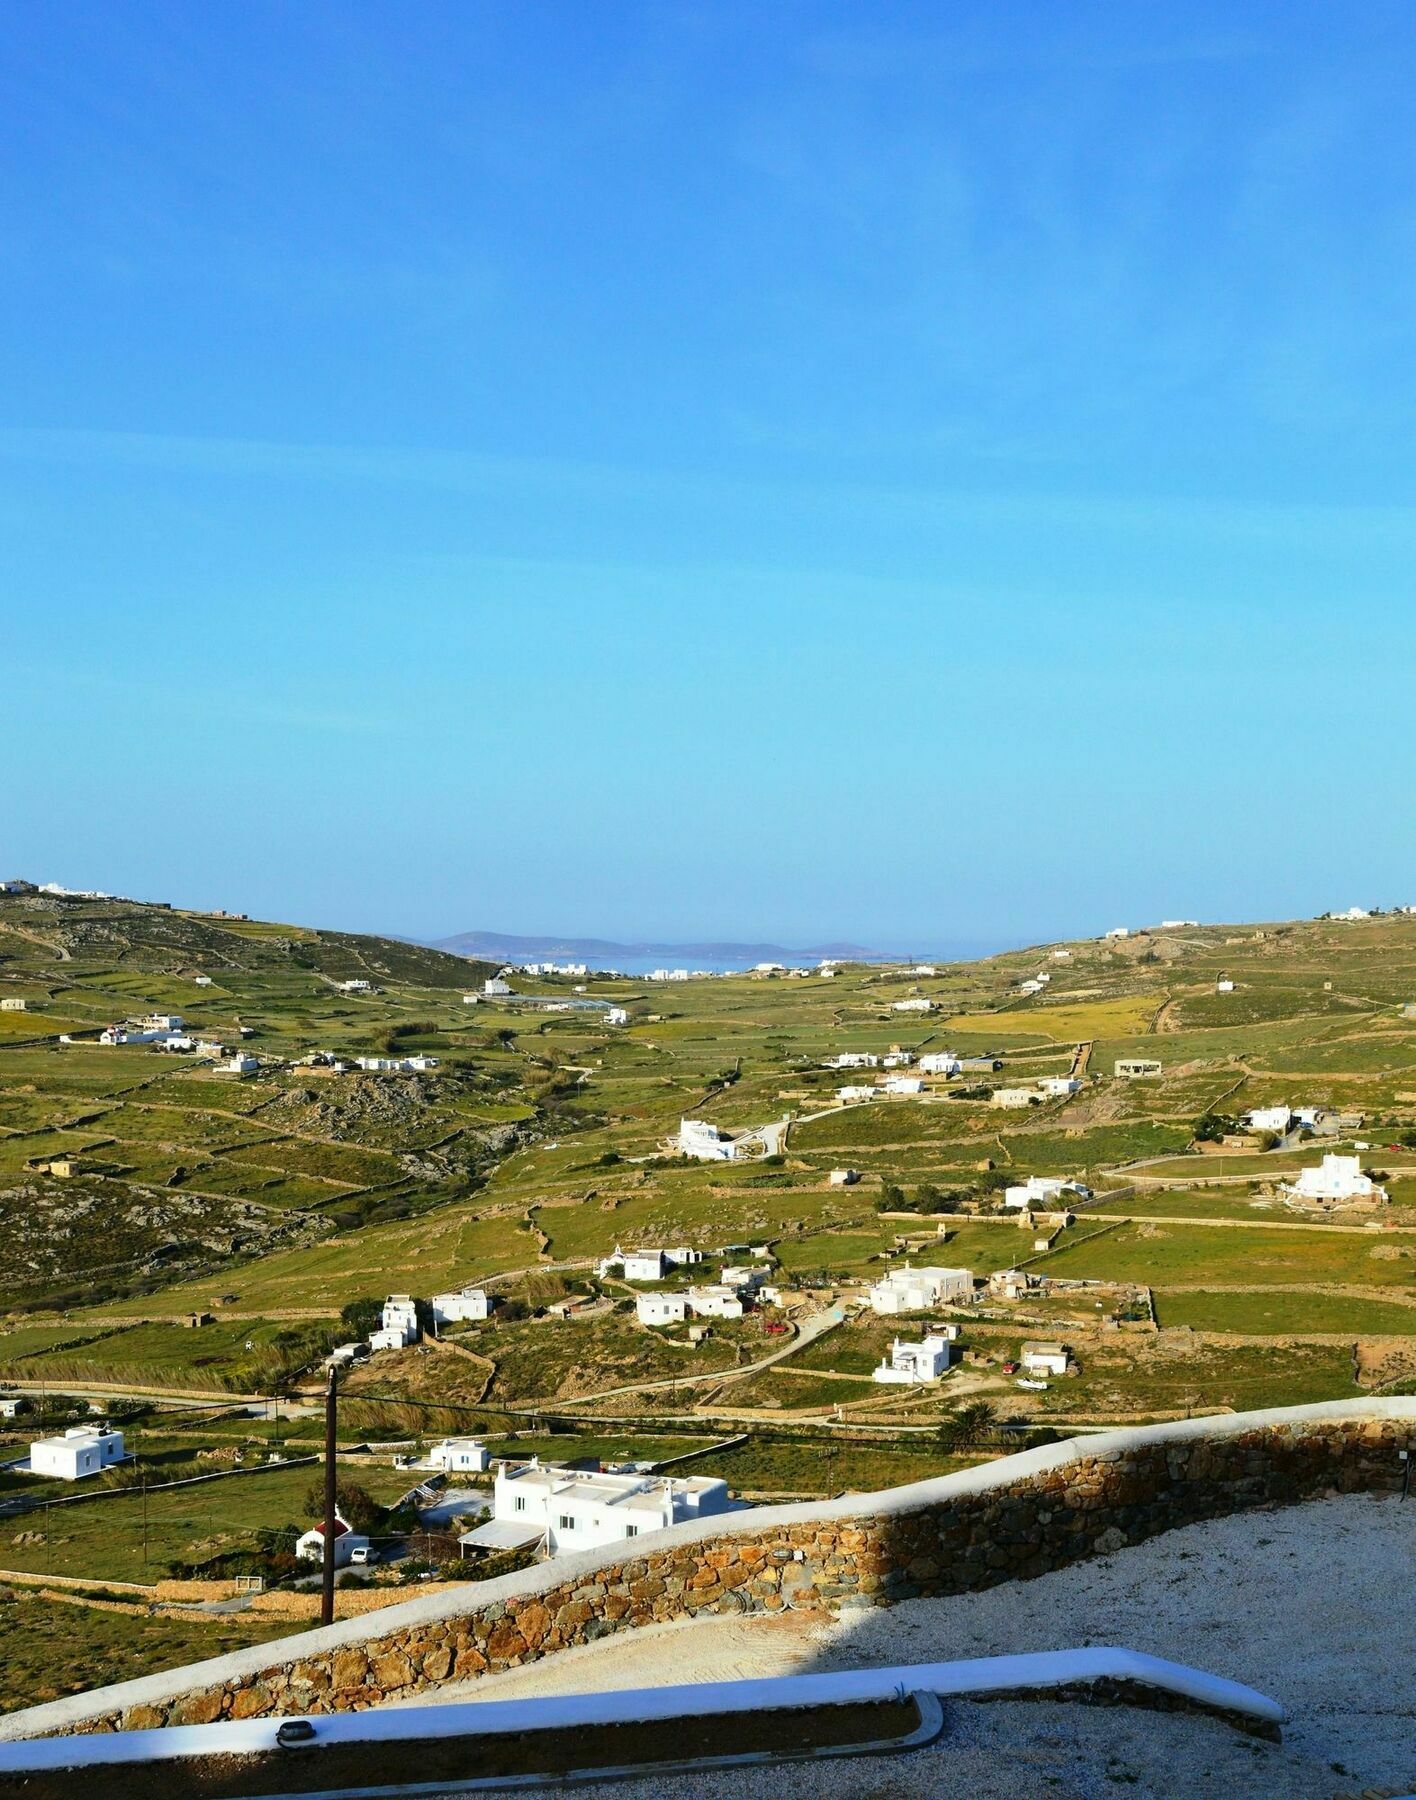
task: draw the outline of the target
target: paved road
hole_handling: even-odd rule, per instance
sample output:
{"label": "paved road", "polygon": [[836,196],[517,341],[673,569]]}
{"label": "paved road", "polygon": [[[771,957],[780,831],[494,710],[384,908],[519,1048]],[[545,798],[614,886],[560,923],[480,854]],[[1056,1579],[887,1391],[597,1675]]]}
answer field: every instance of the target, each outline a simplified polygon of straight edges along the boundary
{"label": "paved road", "polygon": [[568,1400],[556,1400],[553,1410],[560,1412],[572,1407],[627,1394],[672,1390],[681,1387],[739,1378],[767,1368],[801,1351],[835,1325],[841,1322],[843,1315],[839,1308],[832,1308],[811,1316],[801,1325],[796,1336],[788,1344],[749,1364],[625,1385]]}

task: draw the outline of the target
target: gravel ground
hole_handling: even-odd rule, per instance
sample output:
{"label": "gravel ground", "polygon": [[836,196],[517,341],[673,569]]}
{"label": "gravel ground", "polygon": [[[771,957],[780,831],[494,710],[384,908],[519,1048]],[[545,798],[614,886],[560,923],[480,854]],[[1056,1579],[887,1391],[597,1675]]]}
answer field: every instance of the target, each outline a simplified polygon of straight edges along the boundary
{"label": "gravel ground", "polygon": [[[1222,1794],[1265,1800],[1331,1800],[1368,1791],[1403,1795],[1416,1788],[1416,1582],[1416,1505],[1387,1498],[1348,1497],[1208,1522],[1040,1579],[960,1597],[857,1612],[837,1620],[807,1614],[768,1620],[691,1621],[610,1639],[439,1696],[487,1699],[935,1660],[1101,1644],[1122,1644],[1237,1679],[1279,1699],[1291,1713],[1281,1746],[1253,1740],[1210,1718],[1045,1702],[959,1703],[947,1707],[946,1735],[931,1749],[892,1759],[846,1759],[731,1773],[654,1778],[656,1800],[779,1800],[788,1795],[898,1800],[1088,1800],[1124,1789],[1151,1800]],[[611,1799],[643,1800],[647,1788],[638,1782],[577,1790]]]}

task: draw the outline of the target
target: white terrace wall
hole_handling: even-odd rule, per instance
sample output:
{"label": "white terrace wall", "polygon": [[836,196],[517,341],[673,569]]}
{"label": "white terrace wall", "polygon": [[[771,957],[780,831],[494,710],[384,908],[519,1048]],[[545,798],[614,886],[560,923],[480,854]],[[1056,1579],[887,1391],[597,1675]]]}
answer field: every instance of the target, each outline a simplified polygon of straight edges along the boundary
{"label": "white terrace wall", "polygon": [[1333,1492],[1394,1490],[1403,1480],[1402,1451],[1416,1452],[1416,1399],[1370,1399],[1115,1431],[1029,1451],[981,1468],[872,1495],[853,1495],[827,1503],[761,1508],[673,1528],[642,1543],[566,1557],[496,1581],[467,1584],[324,1628],[0,1718],[0,1738],[358,1709],[527,1662],[614,1632],[690,1614],[773,1612],[790,1606],[889,1603],[915,1596],[953,1594],[1039,1575],[1192,1521]]}

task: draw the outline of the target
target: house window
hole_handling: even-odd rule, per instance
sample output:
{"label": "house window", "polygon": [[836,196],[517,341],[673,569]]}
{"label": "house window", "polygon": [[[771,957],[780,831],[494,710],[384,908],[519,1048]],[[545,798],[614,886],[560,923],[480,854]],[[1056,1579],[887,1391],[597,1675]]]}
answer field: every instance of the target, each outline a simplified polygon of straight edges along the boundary
{"label": "house window", "polygon": [[639,1533],[639,1526],[635,1524],[628,1524],[625,1529],[625,1536],[628,1538],[636,1537]]}
{"label": "house window", "polygon": [[518,1512],[524,1512],[527,1507],[527,1501],[525,1496],[515,1496],[515,1510]]}
{"label": "house window", "polygon": [[560,1515],[558,1522],[558,1529],[562,1531],[573,1531],[575,1528],[575,1521],[572,1515]]}

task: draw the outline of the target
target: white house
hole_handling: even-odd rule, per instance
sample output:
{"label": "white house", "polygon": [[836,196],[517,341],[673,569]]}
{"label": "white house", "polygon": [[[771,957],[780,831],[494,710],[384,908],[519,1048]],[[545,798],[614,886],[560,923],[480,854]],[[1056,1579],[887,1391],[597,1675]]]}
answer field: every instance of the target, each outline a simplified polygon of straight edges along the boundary
{"label": "white house", "polygon": [[659,1326],[682,1323],[686,1317],[687,1301],[683,1293],[656,1293],[652,1294],[641,1294],[636,1297],[636,1314],[640,1323],[651,1326]]}
{"label": "white house", "polygon": [[1108,930],[1104,935],[1104,940],[1122,940],[1130,937],[1130,928],[1118,927]]}
{"label": "white house", "polygon": [[403,1348],[412,1341],[400,1327],[383,1327],[370,1332],[368,1341],[370,1348],[374,1351],[394,1350]]}
{"label": "white house", "polygon": [[407,1294],[394,1294],[387,1298],[382,1308],[381,1321],[382,1330],[386,1333],[397,1332],[401,1334],[399,1347],[416,1341],[419,1335],[418,1311],[415,1300]]}
{"label": "white house", "polygon": [[726,1482],[718,1478],[649,1476],[543,1467],[534,1459],[528,1465],[498,1465],[491,1522],[463,1536],[463,1545],[488,1549],[506,1549],[541,1543],[550,1556],[609,1545],[659,1532],[677,1524],[728,1512],[730,1503]]}
{"label": "white house", "polygon": [[897,1384],[914,1384],[938,1381],[949,1367],[952,1351],[950,1340],[931,1332],[918,1344],[906,1343],[896,1337],[893,1343],[891,1353],[873,1372],[872,1378],[876,1383]]}
{"label": "white house", "polygon": [[1083,1085],[1080,1079],[1074,1077],[1044,1076],[1039,1079],[1038,1088],[1047,1097],[1069,1097],[1080,1091]]}
{"label": "white house", "polygon": [[1294,1183],[1285,1185],[1281,1191],[1293,1198],[1334,1202],[1361,1199],[1369,1199],[1386,1202],[1388,1193],[1361,1170],[1360,1157],[1327,1153],[1318,1167],[1302,1169]]}
{"label": "white house", "polygon": [[427,1462],[434,1467],[450,1472],[480,1473],[489,1469],[491,1461],[486,1445],[480,1440],[472,1437],[446,1438],[430,1449]]}
{"label": "white house", "polygon": [[1041,992],[1044,984],[1038,978],[1030,978],[1018,982],[1018,991],[1025,995],[1031,995]]}
{"label": "white house", "polygon": [[512,990],[510,985],[499,976],[488,978],[484,981],[482,992],[485,996],[498,998],[511,996]]}
{"label": "white house", "polygon": [[1028,1088],[1001,1087],[994,1090],[991,1097],[992,1106],[1004,1108],[1020,1108],[1032,1105],[1039,1097],[1036,1090]]}
{"label": "white house", "polygon": [[17,997],[7,997],[0,1000],[0,1011],[11,1012],[23,1012],[27,1010],[28,1002],[25,998]]}
{"label": "white house", "polygon": [[1225,994],[1235,992],[1235,984],[1233,980],[1228,978],[1222,978],[1216,981],[1215,988],[1216,994]]}
{"label": "white house", "polygon": [[859,1172],[851,1168],[838,1168],[830,1171],[828,1179],[829,1186],[844,1187],[855,1185],[860,1179]]}
{"label": "white house", "polygon": [[905,1096],[921,1094],[925,1085],[921,1077],[893,1075],[886,1078],[883,1083],[883,1091],[890,1094]]}
{"label": "white house", "polygon": [[661,1249],[626,1252],[622,1258],[623,1277],[627,1282],[650,1282],[662,1280],[671,1266],[667,1257]]}
{"label": "white house", "polygon": [[719,1284],[688,1289],[684,1297],[689,1310],[699,1317],[738,1318],[743,1316],[744,1307],[742,1300],[733,1288]]}
{"label": "white house", "polygon": [[602,1279],[615,1268],[621,1269],[625,1280],[639,1282],[662,1280],[675,1266],[687,1266],[703,1261],[702,1252],[687,1246],[678,1246],[667,1248],[644,1248],[627,1252],[617,1245],[612,1253],[600,1261],[596,1274]]}
{"label": "white house", "polygon": [[1247,1129],[1253,1132],[1269,1132],[1282,1136],[1289,1131],[1293,1116],[1286,1103],[1270,1107],[1253,1109],[1243,1115],[1243,1122]]}
{"label": "white house", "polygon": [[926,1310],[939,1304],[966,1303],[973,1299],[973,1275],[971,1270],[958,1268],[928,1267],[916,1269],[907,1264],[902,1268],[891,1271],[868,1290],[868,1301],[877,1314],[887,1315]]}
{"label": "white house", "polygon": [[630,1016],[626,1008],[611,1005],[605,1012],[605,1023],[614,1026],[624,1026],[628,1024]]}
{"label": "white house", "polygon": [[918,1067],[921,1073],[949,1076],[959,1073],[960,1063],[958,1056],[950,1052],[922,1054],[918,1062]]}
{"label": "white house", "polygon": [[1024,1370],[1030,1374],[1046,1374],[1061,1376],[1066,1375],[1070,1358],[1066,1346],[1056,1343],[1033,1342],[1022,1345],[1021,1363]]}
{"label": "white house", "polygon": [[485,1320],[490,1316],[496,1301],[481,1287],[465,1287],[461,1290],[434,1295],[430,1301],[437,1324]]}
{"label": "white house", "polygon": [[479,1004],[481,996],[475,993],[463,993],[461,1002],[465,1005],[475,1005]]}
{"label": "white house", "polygon": [[1057,948],[1052,950],[1051,955],[1054,960],[1061,961],[1066,961],[1071,959],[1071,953],[1069,949],[1063,948]]}
{"label": "white house", "polygon": [[70,1427],[60,1436],[37,1440],[30,1444],[30,1469],[33,1474],[73,1481],[92,1475],[122,1462],[125,1457],[123,1433],[104,1424]]}
{"label": "white house", "polygon": [[870,1086],[858,1084],[851,1084],[840,1087],[836,1091],[838,1099],[846,1103],[853,1103],[871,1099],[875,1096],[876,1090]]}
{"label": "white house", "polygon": [[244,1079],[258,1072],[260,1066],[258,1057],[246,1052],[233,1051],[229,1057],[221,1057],[211,1065],[210,1074],[237,1079]]}
{"label": "white house", "polygon": [[877,1054],[865,1052],[842,1052],[826,1061],[823,1066],[829,1068],[843,1069],[854,1068],[873,1068],[879,1065],[881,1059]]}
{"label": "white house", "polygon": [[1134,1057],[1117,1059],[1113,1064],[1114,1077],[1121,1079],[1140,1079],[1158,1076],[1162,1073],[1162,1063],[1155,1059]]}
{"label": "white house", "polygon": [[363,993],[372,991],[372,983],[366,978],[352,978],[335,983],[337,990],[346,993]]}
{"label": "white house", "polygon": [[[369,1551],[368,1537],[354,1532],[336,1510],[334,1526],[335,1537],[333,1561],[336,1567],[344,1566],[353,1559],[356,1551]],[[323,1563],[324,1555],[324,1538],[323,1525],[319,1524],[306,1532],[296,1541],[295,1554],[298,1559]]]}
{"label": "white house", "polygon": [[737,1144],[723,1129],[707,1121],[682,1118],[677,1141],[681,1153],[700,1160],[735,1160],[738,1154]]}
{"label": "white house", "polygon": [[912,1053],[904,1050],[893,1049],[882,1058],[882,1066],[887,1069],[893,1069],[910,1066],[914,1059]]}
{"label": "white house", "polygon": [[918,1013],[931,1013],[935,1008],[935,1002],[927,997],[916,997],[903,999],[892,1003],[892,1009],[896,1011]]}
{"label": "white house", "polygon": [[1004,1192],[1005,1205],[1014,1208],[1045,1207],[1073,1185],[1063,1178],[1028,1176],[1024,1183],[1007,1186]]}

